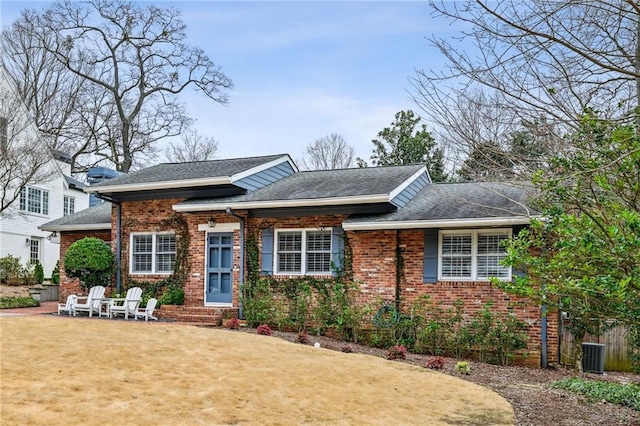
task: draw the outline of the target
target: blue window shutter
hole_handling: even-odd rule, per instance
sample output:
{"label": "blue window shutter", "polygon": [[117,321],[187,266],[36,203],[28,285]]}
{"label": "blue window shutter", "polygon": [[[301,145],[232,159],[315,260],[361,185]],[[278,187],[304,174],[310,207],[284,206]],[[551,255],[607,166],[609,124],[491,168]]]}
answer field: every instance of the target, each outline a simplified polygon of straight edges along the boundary
{"label": "blue window shutter", "polygon": [[332,227],[332,237],[331,242],[332,252],[331,259],[333,271],[333,275],[336,275],[336,270],[341,270],[343,265],[344,247],[344,230],[340,227]]}
{"label": "blue window shutter", "polygon": [[436,283],[438,274],[438,229],[428,229],[424,231],[424,254],[423,277],[423,283]]}
{"label": "blue window shutter", "polygon": [[274,230],[271,228],[265,228],[262,232],[262,256],[261,275],[272,275],[273,273],[274,240]]}

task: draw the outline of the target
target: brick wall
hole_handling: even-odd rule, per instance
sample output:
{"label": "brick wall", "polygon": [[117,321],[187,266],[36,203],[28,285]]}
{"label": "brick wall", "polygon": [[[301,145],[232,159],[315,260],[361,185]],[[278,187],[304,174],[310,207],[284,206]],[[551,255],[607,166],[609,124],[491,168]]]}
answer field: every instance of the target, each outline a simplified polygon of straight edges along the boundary
{"label": "brick wall", "polygon": [[66,301],[67,297],[71,294],[83,295],[85,293],[82,289],[78,278],[67,277],[64,267],[64,258],[70,245],[79,240],[86,237],[93,237],[101,239],[108,243],[111,243],[111,233],[108,229],[103,231],[60,232],[60,258],[59,263],[60,279],[59,300],[62,302]]}
{"label": "brick wall", "polygon": [[[452,307],[456,300],[464,301],[464,319],[470,319],[488,302],[493,302],[493,310],[498,313],[506,314],[511,311],[520,319],[528,324],[529,346],[527,350],[533,363],[538,363],[541,345],[540,335],[541,327],[541,314],[539,306],[526,306],[525,300],[505,293],[488,282],[440,281],[434,284],[423,284],[424,235],[422,230],[404,230],[400,231],[360,231],[347,233],[353,252],[353,265],[354,279],[359,283],[361,291],[360,303],[365,303],[381,299],[394,302],[396,294],[396,251],[398,247],[402,255],[402,274],[400,278],[400,297],[402,310],[408,313],[413,303],[422,295],[429,295],[432,301],[441,304],[444,308]],[[548,360],[553,361],[557,358],[558,338],[558,329],[557,314],[552,311],[548,316]]]}

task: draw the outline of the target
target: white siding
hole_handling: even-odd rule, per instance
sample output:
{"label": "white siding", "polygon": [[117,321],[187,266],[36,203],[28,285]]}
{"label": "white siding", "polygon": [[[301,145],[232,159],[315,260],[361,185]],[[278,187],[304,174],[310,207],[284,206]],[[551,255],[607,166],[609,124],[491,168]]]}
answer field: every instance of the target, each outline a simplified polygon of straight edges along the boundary
{"label": "white siding", "polygon": [[[63,174],[70,175],[70,164],[56,160],[52,158],[47,167],[52,167],[56,174],[45,182],[29,185],[49,192],[49,209],[47,215],[37,214],[19,211],[20,205],[18,198],[0,220],[0,258],[10,254],[20,258],[24,264],[30,259],[30,247],[26,239],[40,239],[40,259],[43,266],[45,277],[50,277],[53,269],[59,257],[60,248],[58,243],[52,242],[48,238],[51,233],[39,230],[38,226],[63,216],[63,198],[64,194],[76,197],[75,211],[79,211],[88,207],[89,199],[88,194],[77,190],[69,189]],[[28,112],[24,111],[24,119],[29,125],[19,137],[26,143],[41,143],[38,134],[37,128],[33,122],[28,122],[29,118]],[[6,80],[5,72],[0,67],[0,96],[7,98],[13,96],[11,84]]]}

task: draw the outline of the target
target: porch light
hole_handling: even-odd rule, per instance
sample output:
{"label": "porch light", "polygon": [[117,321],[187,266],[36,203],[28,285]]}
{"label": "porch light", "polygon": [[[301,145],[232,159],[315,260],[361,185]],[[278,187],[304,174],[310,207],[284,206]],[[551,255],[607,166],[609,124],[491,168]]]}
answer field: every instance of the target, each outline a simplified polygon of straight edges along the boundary
{"label": "porch light", "polygon": [[215,227],[217,222],[216,221],[214,218],[210,218],[207,223],[209,227],[213,228],[214,227]]}
{"label": "porch light", "polygon": [[26,238],[26,246],[29,246],[30,244],[30,239],[28,238]]}

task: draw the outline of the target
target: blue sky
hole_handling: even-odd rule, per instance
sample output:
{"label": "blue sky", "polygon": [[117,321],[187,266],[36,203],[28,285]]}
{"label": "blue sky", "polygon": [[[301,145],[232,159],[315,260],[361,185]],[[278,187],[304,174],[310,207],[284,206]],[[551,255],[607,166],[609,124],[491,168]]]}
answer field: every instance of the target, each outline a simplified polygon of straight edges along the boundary
{"label": "blue sky", "polygon": [[[457,31],[445,20],[432,18],[427,2],[407,1],[357,1],[353,2],[317,1],[250,2],[246,1],[155,1],[156,5],[174,6],[182,11],[191,44],[202,48],[234,82],[235,88],[229,93],[230,105],[222,106],[189,89],[181,95],[198,131],[219,140],[218,158],[287,153],[298,159],[308,144],[330,133],[340,133],[355,150],[357,155],[368,160],[373,147],[371,139],[392,122],[396,112],[406,109],[419,110],[410,98],[411,86],[407,78],[415,74],[414,68],[436,69],[442,66],[442,59],[425,38],[434,34],[445,37],[455,35]],[[1,1],[2,25],[8,25],[24,7],[40,8],[48,2]]]}

